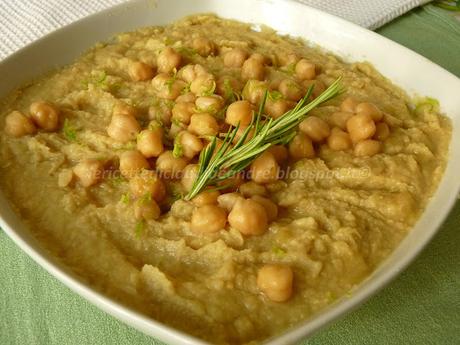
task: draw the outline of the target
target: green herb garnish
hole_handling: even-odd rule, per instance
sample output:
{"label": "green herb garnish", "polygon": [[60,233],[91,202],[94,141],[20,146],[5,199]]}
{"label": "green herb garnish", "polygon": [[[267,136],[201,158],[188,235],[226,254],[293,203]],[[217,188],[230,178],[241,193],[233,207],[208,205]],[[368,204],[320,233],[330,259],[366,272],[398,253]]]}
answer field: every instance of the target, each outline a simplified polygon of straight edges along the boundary
{"label": "green herb garnish", "polygon": [[93,74],[89,79],[85,80],[82,81],[82,84],[85,89],[88,89],[89,84],[93,84],[98,88],[100,88],[104,90],[108,89],[107,79],[107,75],[105,71],[102,71],[99,75],[95,75]]}
{"label": "green herb garnish", "polygon": [[268,99],[272,100],[270,101],[275,101],[283,99],[284,97],[282,93],[276,90],[272,90],[274,91],[269,91],[268,95]]}
{"label": "green herb garnish", "polygon": [[189,47],[182,46],[184,47],[181,47],[175,48],[176,51],[182,55],[183,55],[190,58],[191,57],[195,56],[197,53],[198,52],[194,49]]}
{"label": "green herb garnish", "polygon": [[212,106],[206,107],[208,108],[203,108],[195,107],[194,110],[195,113],[209,113],[213,114],[217,112],[216,111],[215,107],[211,105]]}
{"label": "green herb garnish", "polygon": [[233,88],[229,79],[225,79],[223,84],[224,88],[225,98],[231,100],[229,101],[233,102],[237,101],[241,99],[241,95],[239,93],[235,92]]}
{"label": "green herb garnish", "polygon": [[288,253],[285,250],[279,247],[273,247],[272,250],[272,252],[276,255],[281,257],[282,256],[286,255]]}
{"label": "green herb garnish", "polygon": [[[201,151],[199,159],[199,169],[197,177],[189,193],[185,196],[185,200],[190,200],[208,186],[215,185],[224,180],[233,176],[246,168],[263,152],[273,145],[289,143],[296,134],[296,128],[312,109],[342,93],[341,78],[338,78],[333,84],[313,101],[309,102],[314,86],[310,86],[305,96],[297,103],[296,107],[277,119],[268,118],[265,122],[261,122],[266,101],[269,93],[265,91],[259,110],[249,126],[245,130],[235,145],[231,146],[240,126],[229,130],[225,136],[219,148],[217,148],[217,137],[213,137],[211,141],[205,149]],[[251,130],[255,130],[252,139],[245,142]]]}
{"label": "green herb garnish", "polygon": [[292,63],[288,65],[281,69],[280,70],[285,73],[289,75],[293,75],[295,72],[295,68],[296,64],[294,63]]}
{"label": "green herb garnish", "polygon": [[210,87],[202,92],[202,95],[205,96],[210,96],[214,94],[216,87],[216,82],[214,81],[212,81]]}
{"label": "green herb garnish", "polygon": [[128,194],[126,193],[122,195],[120,199],[120,202],[127,205],[128,203],[129,205],[130,199],[130,198]]}
{"label": "green herb garnish", "polygon": [[75,128],[71,125],[69,120],[67,119],[64,120],[63,129],[63,133],[66,139],[70,141],[76,141],[77,139],[77,132]]}
{"label": "green herb garnish", "polygon": [[144,205],[145,205],[151,202],[152,200],[152,195],[151,193],[147,193],[145,194],[138,200],[139,204]]}
{"label": "green herb garnish", "polygon": [[175,81],[176,80],[175,77],[173,77],[171,78],[165,82],[166,85],[168,89],[168,92],[172,92],[172,88]]}
{"label": "green herb garnish", "polygon": [[127,181],[124,177],[120,176],[115,176],[110,179],[110,180],[114,186],[117,186],[125,182],[127,182]]}
{"label": "green herb garnish", "polygon": [[142,220],[137,223],[136,222],[135,231],[136,237],[140,237],[142,234],[145,228],[145,222],[146,221]]}
{"label": "green herb garnish", "polygon": [[439,101],[433,98],[429,97],[425,97],[425,98],[418,102],[415,109],[415,112],[419,112],[423,110],[423,109],[427,109],[430,111],[435,111],[439,110]]}
{"label": "green herb garnish", "polygon": [[98,76],[100,77],[95,79],[96,83],[101,84],[105,82],[107,78],[107,75],[105,71],[102,71],[100,76]]}
{"label": "green herb garnish", "polygon": [[188,83],[183,89],[181,92],[182,95],[185,94],[189,93],[191,91],[190,89],[191,83]]}
{"label": "green herb garnish", "polygon": [[173,156],[176,158],[179,158],[183,156],[183,147],[181,143],[181,135],[177,135],[174,140],[173,152]]}
{"label": "green herb garnish", "polygon": [[171,123],[177,126],[177,127],[181,127],[182,129],[183,125],[182,122],[178,121],[180,120],[176,118],[172,118],[171,121]]}
{"label": "green herb garnish", "polygon": [[129,142],[123,146],[123,149],[126,150],[132,150],[136,148],[136,143],[132,141],[133,142]]}
{"label": "green herb garnish", "polygon": [[156,119],[149,122],[148,129],[151,130],[155,130],[160,128],[164,128],[165,127],[163,121],[160,119]]}

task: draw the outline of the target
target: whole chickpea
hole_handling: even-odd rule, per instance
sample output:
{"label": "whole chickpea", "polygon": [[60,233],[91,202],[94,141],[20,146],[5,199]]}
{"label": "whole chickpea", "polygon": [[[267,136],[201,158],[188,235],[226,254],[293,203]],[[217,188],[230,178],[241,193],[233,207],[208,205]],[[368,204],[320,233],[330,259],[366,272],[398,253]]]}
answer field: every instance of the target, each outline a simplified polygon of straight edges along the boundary
{"label": "whole chickpea", "polygon": [[162,88],[168,87],[168,82],[170,82],[171,78],[168,73],[158,73],[152,80],[152,86],[156,92],[160,92],[164,89]]}
{"label": "whole chickpea", "polygon": [[58,126],[60,112],[57,107],[49,103],[41,101],[39,101],[31,104],[29,109],[33,122],[39,127],[46,131],[55,131]]}
{"label": "whole chickpea", "polygon": [[158,97],[170,100],[174,100],[181,95],[182,91],[186,88],[186,84],[184,81],[170,77],[168,74],[161,73],[163,74],[159,74],[152,79],[152,85]]}
{"label": "whole chickpea", "polygon": [[376,127],[374,122],[372,118],[369,114],[364,113],[360,113],[351,117],[347,122],[346,126],[351,138],[352,142],[356,143],[356,142],[370,138],[374,135],[376,131]]}
{"label": "whole chickpea", "polygon": [[206,38],[202,37],[198,37],[193,39],[192,44],[192,48],[200,55],[204,57],[215,54],[216,48],[215,43],[210,40]]}
{"label": "whole chickpea", "polygon": [[152,79],[154,75],[154,69],[150,66],[144,63],[139,61],[135,61],[130,64],[128,69],[128,73],[130,77],[133,81],[144,81]]}
{"label": "whole chickpea", "polygon": [[316,68],[315,64],[312,63],[305,59],[300,59],[295,66],[295,73],[297,77],[298,78],[302,80],[312,80],[316,78]]}
{"label": "whole chickpea", "polygon": [[223,108],[225,102],[223,98],[221,96],[217,95],[212,95],[210,96],[202,96],[197,98],[195,102],[196,107],[199,111],[200,112],[205,112],[213,114],[216,113]]}
{"label": "whole chickpea", "polygon": [[253,53],[248,57],[251,59],[258,61],[263,65],[269,65],[271,64],[271,60],[267,57],[263,55],[260,53]]}
{"label": "whole chickpea", "polygon": [[304,93],[301,87],[296,81],[289,79],[285,79],[280,82],[278,89],[283,95],[286,99],[292,101],[296,102],[298,101],[303,97]]}
{"label": "whole chickpea", "polygon": [[195,104],[190,102],[181,102],[175,104],[172,109],[172,119],[181,123],[187,125],[190,123],[190,119],[193,114],[194,114],[195,110]]}
{"label": "whole chickpea", "polygon": [[168,137],[171,138],[176,138],[179,133],[187,128],[187,126],[181,123],[179,123],[173,122],[168,132]]}
{"label": "whole chickpea", "polygon": [[244,182],[244,174],[245,173],[241,172],[236,174],[218,182],[217,186],[221,188],[220,191],[224,193],[228,193],[237,190]]}
{"label": "whole chickpea", "polygon": [[227,100],[235,100],[235,94],[241,92],[242,88],[241,82],[235,78],[231,76],[224,75],[219,78],[217,82],[216,89],[216,93],[218,94]]}
{"label": "whole chickpea", "polygon": [[280,66],[285,66],[292,65],[296,64],[299,60],[300,59],[297,54],[293,52],[289,53],[282,51],[277,55],[277,59]]}
{"label": "whole chickpea", "polygon": [[174,49],[170,47],[165,47],[162,52],[158,55],[157,60],[158,71],[161,73],[171,73],[174,69],[178,69],[180,67],[182,59],[181,55],[174,50]]}
{"label": "whole chickpea", "polygon": [[216,136],[219,130],[219,126],[216,119],[212,115],[205,113],[201,113],[199,114],[195,114],[191,116],[190,124],[188,128],[189,131],[199,136]]}
{"label": "whole chickpea", "polygon": [[241,75],[242,79],[247,80],[251,79],[252,80],[264,80],[265,78],[265,67],[258,59],[254,59],[250,58],[243,63],[241,71]]}
{"label": "whole chickpea", "polygon": [[129,185],[130,191],[132,196],[136,198],[141,198],[146,196],[150,196],[154,200],[158,202],[162,201],[166,196],[166,187],[164,183],[158,176],[155,171],[148,170],[144,170],[139,173],[133,176],[129,181]]}
{"label": "whole chickpea", "polygon": [[374,138],[378,140],[383,141],[387,139],[389,137],[390,133],[390,129],[388,125],[386,123],[382,122],[376,125],[376,133],[374,134]]}
{"label": "whole chickpea", "polygon": [[283,115],[295,106],[295,103],[289,101],[284,99],[272,100],[268,98],[265,105],[265,111],[267,115],[275,119]]}
{"label": "whole chickpea", "polygon": [[164,147],[162,139],[163,135],[162,131],[159,127],[154,129],[148,129],[141,131],[137,137],[137,148],[145,157],[149,158],[153,157],[157,157],[164,151]]}
{"label": "whole chickpea", "polygon": [[381,142],[376,140],[368,139],[364,140],[357,143],[356,144],[354,148],[354,152],[355,156],[361,157],[364,156],[372,156],[380,152],[381,150]]}
{"label": "whole chickpea", "polygon": [[289,144],[289,153],[292,158],[296,160],[304,158],[315,158],[315,151],[311,139],[307,135],[300,131],[291,141]]}
{"label": "whole chickpea", "polygon": [[117,102],[113,107],[112,114],[122,115],[126,115],[134,117],[137,117],[138,115],[136,108],[124,102]]}
{"label": "whole chickpea", "polygon": [[267,194],[267,191],[265,187],[252,181],[244,183],[239,186],[239,192],[245,197],[251,197],[255,195],[258,195],[263,196]]}
{"label": "whole chickpea", "polygon": [[215,77],[211,74],[202,74],[200,75],[199,75],[191,82],[190,87],[191,92],[192,92],[197,96],[206,96],[211,95],[214,93],[216,86]]}
{"label": "whole chickpea", "polygon": [[268,219],[266,211],[262,205],[251,199],[239,199],[233,207],[228,217],[229,224],[234,228],[244,235],[261,235],[268,230]]}
{"label": "whole chickpea", "polygon": [[266,151],[263,153],[253,161],[250,167],[251,179],[255,182],[259,184],[264,184],[273,182],[277,180],[279,176],[279,166],[275,158],[272,153]]}
{"label": "whole chickpea", "polygon": [[251,123],[253,115],[253,108],[250,102],[246,100],[240,100],[242,101],[237,101],[230,104],[227,109],[226,114],[225,122],[235,127],[239,124],[241,126],[247,126]]}
{"label": "whole chickpea", "polygon": [[[247,130],[248,126],[244,127],[245,126],[240,126],[238,129],[232,142],[235,144],[240,140],[246,130]],[[255,131],[253,127],[251,127],[244,141],[244,143],[246,143],[254,137],[254,135]]]}
{"label": "whole chickpea", "polygon": [[325,84],[321,81],[317,80],[303,80],[301,84],[304,89],[305,89],[305,93],[312,85],[313,87],[311,98],[315,99],[316,98],[327,89],[326,88]]}
{"label": "whole chickpea", "polygon": [[203,148],[203,143],[200,138],[199,138],[195,135],[187,131],[183,131],[178,134],[179,141],[182,149],[182,153],[185,158],[191,159],[195,157]]}
{"label": "whole chickpea", "polygon": [[327,138],[330,134],[330,130],[329,126],[326,121],[318,117],[314,116],[309,116],[299,124],[299,128],[303,133],[307,134],[310,139],[314,142],[320,142]]}
{"label": "whole chickpea", "polygon": [[198,76],[203,75],[209,75],[209,72],[203,66],[199,64],[195,64],[195,65],[190,64],[185,66],[178,72],[178,77],[187,82],[188,83],[190,83],[198,77]]}
{"label": "whole chickpea", "polygon": [[230,193],[227,193],[219,195],[217,199],[217,202],[219,206],[229,212],[232,210],[237,201],[241,199],[244,200],[243,196],[241,194],[234,192]]}
{"label": "whole chickpea", "polygon": [[171,124],[172,111],[170,107],[164,102],[157,102],[157,103],[153,105],[148,108],[148,118],[151,120],[157,121],[161,124],[168,126]]}
{"label": "whole chickpea", "polygon": [[331,114],[328,120],[331,125],[334,126],[341,128],[342,130],[346,130],[346,125],[347,121],[355,114],[348,112],[341,111]]}
{"label": "whole chickpea", "polygon": [[261,292],[271,300],[275,302],[285,302],[291,297],[293,289],[293,280],[294,276],[291,268],[284,265],[264,265],[259,271],[257,277],[257,285]]}
{"label": "whole chickpea", "polygon": [[176,104],[179,103],[195,103],[196,100],[196,96],[191,92],[189,92],[181,95],[175,100]]}
{"label": "whole chickpea", "polygon": [[225,66],[227,67],[234,68],[238,68],[242,67],[244,63],[248,56],[248,54],[244,49],[240,48],[233,48],[232,50],[227,52],[224,56],[223,61]]}
{"label": "whole chickpea", "polygon": [[225,210],[216,205],[206,205],[196,208],[192,215],[191,224],[191,230],[197,233],[207,234],[214,233],[220,230],[224,229],[227,221],[227,214]]}
{"label": "whole chickpea", "polygon": [[330,148],[335,151],[339,151],[346,150],[350,149],[352,147],[352,143],[349,134],[337,127],[334,127],[331,131],[331,133],[327,140],[329,148]]}
{"label": "whole chickpea", "polygon": [[107,129],[107,134],[113,139],[122,142],[126,142],[135,139],[137,135],[140,131],[140,126],[136,119],[132,116],[120,114],[113,114],[111,121]]}
{"label": "whole chickpea", "polygon": [[92,159],[86,159],[77,164],[73,169],[73,172],[79,180],[80,184],[84,187],[89,187],[96,184],[102,179],[103,175],[104,167],[102,162],[98,160]]}
{"label": "whole chickpea", "polygon": [[264,95],[268,88],[268,86],[266,82],[255,80],[248,80],[242,91],[242,95],[244,99],[255,105],[258,105],[262,100]]}
{"label": "whole chickpea", "polygon": [[362,102],[364,103],[359,103],[356,107],[356,113],[359,114],[365,114],[371,116],[372,119],[376,122],[381,121],[383,117],[383,113],[382,112],[375,104],[366,102]]}
{"label": "whole chickpea", "polygon": [[34,124],[30,118],[18,111],[14,111],[5,117],[5,132],[11,136],[15,137],[19,137],[36,133],[36,128]]}
{"label": "whole chickpea", "polygon": [[285,146],[281,145],[272,145],[267,151],[271,153],[274,157],[278,164],[282,164],[286,162],[289,156],[288,150]]}
{"label": "whole chickpea", "polygon": [[160,173],[162,177],[172,179],[178,179],[182,177],[181,174],[187,164],[187,160],[181,157],[178,158],[174,156],[172,151],[165,151],[157,158],[156,165],[156,170]]}
{"label": "whole chickpea", "polygon": [[139,151],[135,150],[130,150],[132,151],[127,151],[123,152],[120,156],[120,161],[119,168],[122,175],[127,178],[132,178],[140,172],[145,169],[149,169],[150,165],[146,159]]}
{"label": "whole chickpea", "polygon": [[136,219],[153,220],[155,220],[159,218],[161,214],[161,211],[156,201],[154,200],[140,200],[134,204],[134,212]]}
{"label": "whole chickpea", "polygon": [[340,107],[341,111],[350,113],[354,113],[356,112],[356,108],[359,103],[360,102],[356,101],[353,97],[348,97],[341,103]]}
{"label": "whole chickpea", "polygon": [[278,206],[271,200],[267,198],[263,197],[259,195],[255,195],[250,198],[260,204],[265,208],[267,215],[268,222],[273,222],[271,221],[277,220],[276,219],[278,215]]}
{"label": "whole chickpea", "polygon": [[190,164],[185,167],[183,171],[181,180],[181,184],[188,193],[192,188],[195,181],[198,175],[199,168],[198,164]]}
{"label": "whole chickpea", "polygon": [[197,195],[191,200],[195,205],[200,206],[208,205],[213,204],[217,204],[217,200],[220,194],[220,192],[215,190],[212,190],[208,191],[206,190],[201,192]]}

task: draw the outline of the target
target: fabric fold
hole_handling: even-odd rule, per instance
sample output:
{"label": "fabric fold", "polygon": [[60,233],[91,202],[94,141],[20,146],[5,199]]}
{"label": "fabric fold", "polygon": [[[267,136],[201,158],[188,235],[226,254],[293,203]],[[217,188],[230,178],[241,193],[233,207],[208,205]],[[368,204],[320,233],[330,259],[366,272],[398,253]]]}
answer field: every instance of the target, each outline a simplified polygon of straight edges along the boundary
{"label": "fabric fold", "polygon": [[[0,1],[0,60],[24,46],[50,32],[86,16],[129,0],[14,0],[10,1]],[[430,0],[350,0],[346,1],[340,0],[294,0],[343,18],[362,26],[371,29],[377,28],[417,6]]]}

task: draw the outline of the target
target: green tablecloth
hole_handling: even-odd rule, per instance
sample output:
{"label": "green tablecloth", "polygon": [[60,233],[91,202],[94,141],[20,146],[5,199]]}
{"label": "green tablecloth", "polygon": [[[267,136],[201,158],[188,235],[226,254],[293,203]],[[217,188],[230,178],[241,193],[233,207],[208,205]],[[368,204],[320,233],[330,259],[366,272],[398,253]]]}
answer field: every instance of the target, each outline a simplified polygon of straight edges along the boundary
{"label": "green tablecloth", "polygon": [[[437,236],[415,262],[389,286],[359,309],[303,343],[308,345],[345,344],[460,344],[460,235],[460,204],[459,200]],[[0,230],[0,345],[22,345],[117,344],[161,344],[107,315],[72,292],[53,278],[19,250],[4,233]],[[426,6],[409,13],[377,31],[378,32],[420,53],[454,73],[460,77],[460,24],[449,17],[447,13],[431,6]]]}

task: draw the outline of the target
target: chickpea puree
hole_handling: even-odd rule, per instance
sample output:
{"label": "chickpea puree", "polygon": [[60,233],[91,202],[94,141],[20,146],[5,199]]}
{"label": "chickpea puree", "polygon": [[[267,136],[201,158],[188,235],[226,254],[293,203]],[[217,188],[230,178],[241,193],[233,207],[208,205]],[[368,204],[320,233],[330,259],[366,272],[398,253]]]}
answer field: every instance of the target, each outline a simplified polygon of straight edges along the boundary
{"label": "chickpea puree", "polygon": [[[97,289],[155,319],[216,344],[240,344],[261,341],[303,321],[353,289],[385,259],[411,229],[436,188],[444,170],[451,133],[450,122],[431,101],[415,104],[400,90],[367,63],[348,63],[299,39],[281,36],[266,27],[260,32],[252,31],[248,25],[207,15],[189,17],[165,27],[150,27],[118,35],[110,42],[96,45],[72,64],[12,93],[0,106],[0,186],[36,238],[62,262]],[[258,155],[241,174],[231,176],[185,200],[200,173],[199,156],[213,139],[240,125],[233,146],[248,128],[247,141],[258,133],[250,126],[264,96],[268,92],[262,121],[283,117],[313,86],[312,101],[341,75],[346,92],[314,109],[296,128],[290,143],[274,145]]]}

